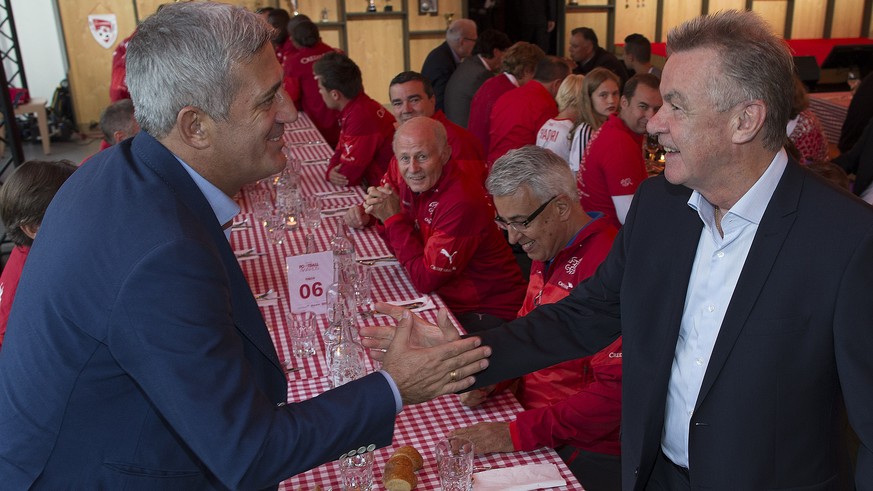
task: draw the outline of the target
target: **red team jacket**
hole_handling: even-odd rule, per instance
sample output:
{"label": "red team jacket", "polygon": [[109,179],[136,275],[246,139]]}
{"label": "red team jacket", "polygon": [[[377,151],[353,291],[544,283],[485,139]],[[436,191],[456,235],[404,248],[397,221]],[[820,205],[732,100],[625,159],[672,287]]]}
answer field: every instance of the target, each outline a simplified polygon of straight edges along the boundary
{"label": "red team jacket", "polygon": [[334,149],[337,145],[340,133],[339,121],[340,113],[326,106],[319,92],[317,82],[314,77],[312,65],[325,54],[335,50],[324,43],[320,42],[309,48],[303,48],[285,56],[283,63],[285,77],[284,82],[285,88],[298,110],[301,110],[307,114],[324,137],[326,142]]}
{"label": "red team jacket", "polygon": [[413,193],[403,181],[396,164],[391,165],[383,181],[395,189],[401,200],[402,212],[387,219],[380,230],[388,245],[405,269],[416,288],[423,293],[437,292],[453,312],[484,312],[507,320],[514,319],[523,299],[525,284],[511,250],[493,220],[495,214],[481,182],[464,178],[455,163],[450,159],[435,187],[423,193]]}
{"label": "red team jacket", "polygon": [[345,106],[341,112],[340,119],[341,132],[335,152],[331,158],[325,176],[327,177],[333,168],[340,166],[339,172],[348,178],[350,186],[360,185],[363,179],[370,185],[378,183],[387,170],[393,156],[392,143],[395,119],[392,114],[377,102],[362,92]]}
{"label": "red team jacket", "polygon": [[[567,444],[594,452],[615,455],[620,453],[619,436],[621,404],[621,368],[622,342],[620,338],[609,346],[592,356],[566,362],[528,374],[521,379],[516,395],[526,410],[516,415],[516,420],[509,425],[515,450],[530,450]],[[596,218],[580,230],[570,243],[554,259],[547,270],[543,262],[533,261],[530,280],[524,303],[517,315],[524,316],[539,305],[557,302],[567,296],[573,288],[593,273],[608,253],[617,231],[600,213],[590,214]]]}

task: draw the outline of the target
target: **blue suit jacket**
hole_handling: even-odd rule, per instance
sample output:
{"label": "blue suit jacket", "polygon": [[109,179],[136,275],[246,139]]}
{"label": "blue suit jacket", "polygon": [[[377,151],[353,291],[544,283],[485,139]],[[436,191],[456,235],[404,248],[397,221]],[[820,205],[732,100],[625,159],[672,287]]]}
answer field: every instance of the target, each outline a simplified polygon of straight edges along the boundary
{"label": "blue suit jacket", "polygon": [[276,407],[286,400],[286,380],[261,315],[230,247],[207,201],[173,155],[145,132],[95,157],[73,175],[53,200],[25,267],[0,359],[0,474],[5,489],[262,489],[361,446],[390,444],[396,406],[388,382],[378,373],[300,404]]}
{"label": "blue suit jacket", "polygon": [[[775,489],[844,490],[846,447],[842,435],[844,407],[861,441],[856,480],[858,490],[873,490],[873,355],[873,301],[873,209],[790,161],[766,209],[728,307],[704,377],[689,429],[689,457],[692,489],[726,491]],[[488,384],[570,358],[592,354],[623,333],[622,485],[624,490],[644,491],[660,449],[668,385],[690,276],[702,227],[701,219],[686,203],[692,191],[657,176],[642,183],[609,256],[589,280],[579,285],[565,300],[539,308],[504,328],[480,334],[485,344],[493,347],[489,368],[477,377],[477,384]]]}

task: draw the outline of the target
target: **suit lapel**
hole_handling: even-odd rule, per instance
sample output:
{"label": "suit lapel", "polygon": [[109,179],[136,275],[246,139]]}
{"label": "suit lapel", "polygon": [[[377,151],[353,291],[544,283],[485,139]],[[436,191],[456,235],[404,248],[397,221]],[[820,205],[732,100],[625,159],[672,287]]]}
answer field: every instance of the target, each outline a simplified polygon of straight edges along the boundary
{"label": "suit lapel", "polygon": [[192,179],[169,150],[145,132],[140,132],[133,142],[132,151],[172,189],[175,196],[198,217],[218,249],[230,282],[233,319],[238,331],[264,354],[263,355],[274,365],[284,379],[284,370],[280,363],[274,346],[253,295],[227,239],[210,205]]}
{"label": "suit lapel", "polygon": [[697,407],[705,397],[717,378],[746,322],[767,279],[785,240],[794,222],[803,182],[803,173],[792,159],[788,164],[764,214],[737,283],[719,332],[697,401]]}

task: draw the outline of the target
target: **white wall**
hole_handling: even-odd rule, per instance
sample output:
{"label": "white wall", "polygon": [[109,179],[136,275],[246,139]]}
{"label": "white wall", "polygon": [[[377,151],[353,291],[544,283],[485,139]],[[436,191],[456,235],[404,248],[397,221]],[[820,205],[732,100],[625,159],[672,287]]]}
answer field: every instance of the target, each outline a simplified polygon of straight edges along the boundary
{"label": "white wall", "polygon": [[25,72],[31,96],[44,98],[50,103],[53,94],[60,81],[66,77],[67,64],[57,7],[55,0],[11,0],[11,6],[17,32]]}

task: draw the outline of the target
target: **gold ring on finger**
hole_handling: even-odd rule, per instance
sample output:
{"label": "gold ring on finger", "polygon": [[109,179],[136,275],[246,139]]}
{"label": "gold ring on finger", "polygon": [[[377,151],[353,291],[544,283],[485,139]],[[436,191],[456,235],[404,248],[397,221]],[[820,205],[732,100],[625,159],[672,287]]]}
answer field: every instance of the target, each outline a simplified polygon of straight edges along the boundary
{"label": "gold ring on finger", "polygon": [[453,382],[457,380],[457,374],[456,370],[452,370],[450,373],[450,380]]}

